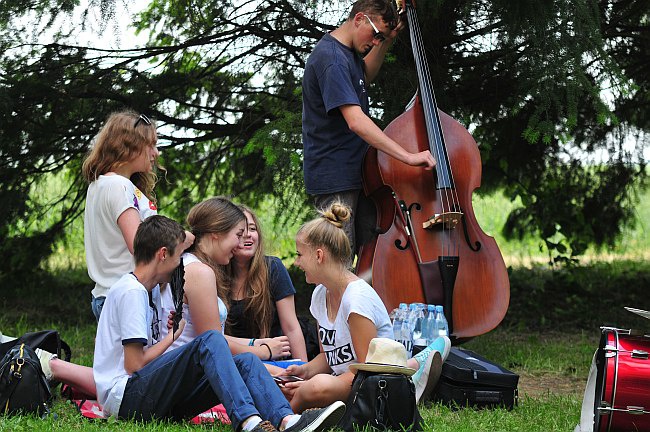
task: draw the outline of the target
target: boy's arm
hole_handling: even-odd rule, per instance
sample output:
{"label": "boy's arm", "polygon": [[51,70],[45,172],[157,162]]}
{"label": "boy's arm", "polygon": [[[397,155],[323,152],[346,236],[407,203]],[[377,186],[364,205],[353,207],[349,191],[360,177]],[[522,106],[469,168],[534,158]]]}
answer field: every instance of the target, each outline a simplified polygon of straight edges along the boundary
{"label": "boy's arm", "polygon": [[183,330],[185,325],[185,320],[181,319],[178,330],[173,335],[170,331],[162,340],[145,351],[144,346],[140,343],[130,343],[123,345],[124,353],[124,365],[126,372],[130,375],[139,370],[154,359],[162,354],[172,345],[173,341],[179,337]]}

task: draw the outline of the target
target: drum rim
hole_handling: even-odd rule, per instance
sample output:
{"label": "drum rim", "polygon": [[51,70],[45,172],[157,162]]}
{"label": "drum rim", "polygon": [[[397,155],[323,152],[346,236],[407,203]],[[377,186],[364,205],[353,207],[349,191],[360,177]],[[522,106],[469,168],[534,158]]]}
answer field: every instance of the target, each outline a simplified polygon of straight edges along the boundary
{"label": "drum rim", "polygon": [[[615,407],[615,402],[618,377],[618,361],[619,333],[629,332],[629,330],[620,329],[609,327],[601,327],[602,332],[598,350],[596,356],[597,373],[595,385],[594,412],[594,431],[610,431],[613,419],[613,412],[608,412],[601,414],[601,409],[607,404],[611,407]],[[608,334],[612,334],[614,341],[613,357],[615,357],[614,364],[612,394],[610,403],[605,399],[606,381],[608,376],[607,371],[610,357],[607,357],[607,351],[606,350],[609,340]],[[602,418],[607,416],[607,426],[603,430],[603,425]]]}

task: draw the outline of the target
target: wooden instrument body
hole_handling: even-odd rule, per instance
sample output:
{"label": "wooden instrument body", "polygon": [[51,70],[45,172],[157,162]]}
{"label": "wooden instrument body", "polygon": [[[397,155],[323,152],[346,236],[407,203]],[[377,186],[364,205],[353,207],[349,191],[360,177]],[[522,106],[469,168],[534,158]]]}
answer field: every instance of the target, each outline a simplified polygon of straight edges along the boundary
{"label": "wooden instrument body", "polygon": [[[436,190],[435,173],[405,164],[373,148],[369,149],[364,162],[364,189],[376,204],[379,234],[376,239],[362,247],[357,266],[357,273],[364,277],[371,273],[372,285],[390,311],[400,303],[426,302],[413,241],[408,239],[392,192],[411,209],[412,227],[418,244],[422,262],[437,261],[440,256],[457,255],[459,259],[457,276],[453,288],[452,315],[454,339],[466,339],[488,332],[499,324],[505,315],[509,302],[509,281],[506,266],[494,239],[482,231],[473,213],[472,192],[480,186],[481,172],[480,154],[475,141],[466,129],[450,116],[438,110],[456,193],[458,198],[456,204],[464,215],[464,222],[470,243],[466,239],[461,224],[450,230],[437,228],[424,229],[423,224],[431,217],[444,211],[441,197],[452,191],[446,189]],[[385,133],[412,154],[429,148],[421,100],[417,96],[411,107],[398,117],[386,128]],[[437,286],[440,304],[444,304],[442,286]],[[415,202],[421,206],[418,211]]]}

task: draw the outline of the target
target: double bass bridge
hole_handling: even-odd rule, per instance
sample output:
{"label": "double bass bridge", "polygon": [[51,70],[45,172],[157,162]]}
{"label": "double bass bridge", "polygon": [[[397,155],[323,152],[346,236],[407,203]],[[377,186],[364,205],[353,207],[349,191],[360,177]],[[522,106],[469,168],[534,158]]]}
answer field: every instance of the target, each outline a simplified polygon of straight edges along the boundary
{"label": "double bass bridge", "polygon": [[433,229],[441,226],[447,229],[453,229],[462,221],[463,217],[463,212],[446,212],[441,214],[436,214],[423,223],[423,229]]}

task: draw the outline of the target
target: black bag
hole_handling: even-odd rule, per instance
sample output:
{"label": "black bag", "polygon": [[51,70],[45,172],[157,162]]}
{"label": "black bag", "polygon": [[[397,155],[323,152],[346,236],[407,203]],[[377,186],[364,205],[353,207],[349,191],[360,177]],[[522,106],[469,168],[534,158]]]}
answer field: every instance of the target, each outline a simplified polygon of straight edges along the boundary
{"label": "black bag", "polygon": [[434,391],[433,400],[450,405],[467,406],[482,408],[495,407],[499,406],[511,409],[517,404],[518,396],[517,388],[519,377],[518,375],[471,351],[453,347],[447,359],[443,364],[441,376]]}
{"label": "black bag", "polygon": [[15,346],[24,343],[33,349],[39,348],[49,352],[55,354],[60,358],[70,362],[71,350],[68,344],[60,338],[58,331],[54,330],[44,330],[41,331],[26,333],[21,336],[17,339],[4,343],[0,345],[0,358],[4,356],[7,352]]}
{"label": "black bag", "polygon": [[346,412],[337,426],[348,432],[353,431],[355,426],[362,430],[367,425],[380,430],[392,429],[398,431],[421,431],[421,423],[422,419],[416,404],[416,398],[415,387],[410,377],[400,374],[378,373],[359,370],[353,382],[350,397],[347,403]]}
{"label": "black bag", "polygon": [[0,363],[0,413],[5,415],[21,413],[36,413],[41,416],[49,413],[48,403],[52,400],[52,394],[48,383],[41,368],[40,361],[33,349],[24,342],[16,345],[7,352]]}

